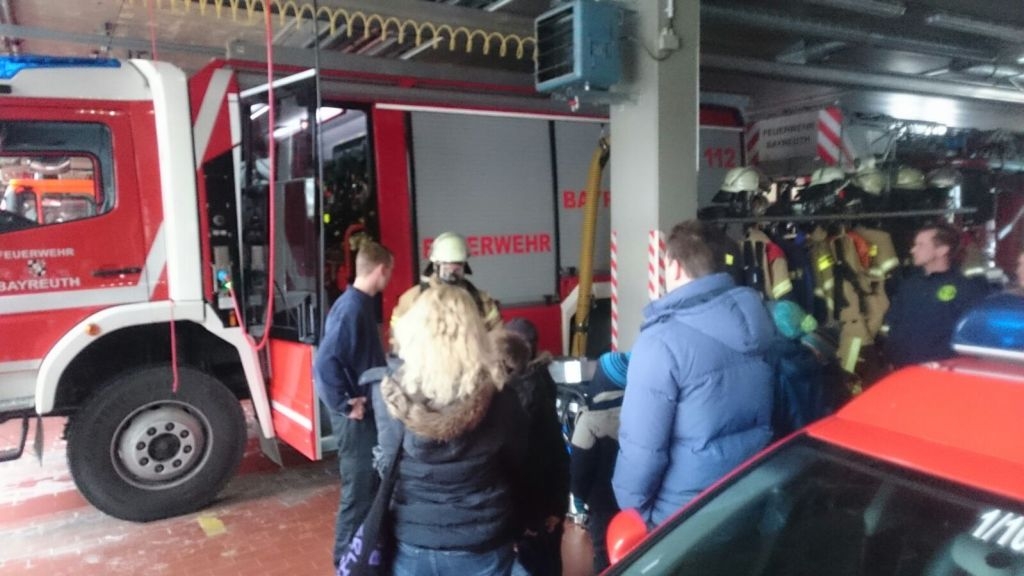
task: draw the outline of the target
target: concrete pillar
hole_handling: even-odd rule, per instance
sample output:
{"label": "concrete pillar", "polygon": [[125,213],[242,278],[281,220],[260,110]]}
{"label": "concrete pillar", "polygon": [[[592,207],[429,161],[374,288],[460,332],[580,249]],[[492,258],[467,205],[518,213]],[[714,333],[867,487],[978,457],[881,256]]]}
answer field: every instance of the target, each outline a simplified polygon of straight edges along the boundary
{"label": "concrete pillar", "polygon": [[[611,164],[611,229],[616,232],[618,246],[619,350],[629,350],[636,338],[642,319],[642,309],[649,301],[647,286],[647,251],[649,230],[669,231],[676,222],[696,217],[699,113],[699,0],[643,0],[637,3],[637,39],[624,42],[624,82],[619,86],[631,96],[629,102],[612,105],[610,115],[612,143]],[[667,2],[675,2],[673,28],[681,46],[676,51],[659,51],[659,38],[668,22],[666,11]]]}

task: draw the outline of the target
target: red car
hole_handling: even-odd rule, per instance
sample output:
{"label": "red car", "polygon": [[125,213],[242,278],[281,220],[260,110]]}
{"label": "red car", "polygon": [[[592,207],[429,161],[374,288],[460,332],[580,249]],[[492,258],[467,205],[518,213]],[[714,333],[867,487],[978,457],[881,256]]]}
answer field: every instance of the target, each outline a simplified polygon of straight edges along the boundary
{"label": "red car", "polygon": [[610,574],[733,576],[748,575],[983,576],[1024,575],[1024,298],[1008,296],[992,299],[961,321],[953,345],[962,358],[903,369],[882,380],[835,414],[770,447],[701,495],[650,535],[634,510],[620,513],[609,528]]}

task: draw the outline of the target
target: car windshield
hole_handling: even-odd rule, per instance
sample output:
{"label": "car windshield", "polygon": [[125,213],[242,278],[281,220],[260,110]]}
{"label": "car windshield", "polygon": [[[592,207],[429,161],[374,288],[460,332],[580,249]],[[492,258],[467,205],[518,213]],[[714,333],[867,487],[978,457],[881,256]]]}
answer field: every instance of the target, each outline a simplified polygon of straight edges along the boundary
{"label": "car windshield", "polygon": [[609,573],[614,574],[730,576],[747,575],[795,576],[800,575],[941,576],[1024,575],[1024,504],[888,465],[805,437],[788,444],[725,485],[667,527]]}

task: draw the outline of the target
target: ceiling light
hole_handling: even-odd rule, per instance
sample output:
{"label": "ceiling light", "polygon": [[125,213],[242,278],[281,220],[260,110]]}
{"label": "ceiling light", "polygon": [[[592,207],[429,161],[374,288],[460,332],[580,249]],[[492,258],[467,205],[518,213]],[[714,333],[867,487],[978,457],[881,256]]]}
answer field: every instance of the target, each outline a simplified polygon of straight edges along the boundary
{"label": "ceiling light", "polygon": [[885,18],[895,18],[903,16],[906,11],[906,7],[903,3],[879,0],[803,0],[808,3],[820,5],[852,11]]}
{"label": "ceiling light", "polygon": [[262,103],[258,103],[251,106],[250,111],[251,109],[250,119],[255,120],[269,112],[269,105]]}
{"label": "ceiling light", "polygon": [[1024,45],[1024,29],[970,18],[942,13],[937,13],[926,17],[925,22],[929,25],[948,30],[994,38]]}

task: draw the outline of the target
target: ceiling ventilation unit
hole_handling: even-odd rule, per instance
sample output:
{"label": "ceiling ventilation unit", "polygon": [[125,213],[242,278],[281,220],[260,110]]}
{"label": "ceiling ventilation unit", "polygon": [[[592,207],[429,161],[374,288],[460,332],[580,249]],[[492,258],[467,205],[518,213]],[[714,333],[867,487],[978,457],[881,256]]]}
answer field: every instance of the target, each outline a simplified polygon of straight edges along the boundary
{"label": "ceiling ventilation unit", "polygon": [[536,89],[541,92],[553,92],[561,89],[596,90],[606,90],[619,81],[621,73],[619,33],[621,21],[621,9],[609,2],[601,2],[594,0],[575,0],[540,15],[535,21],[535,31],[537,42],[537,56],[535,62],[535,77]]}

